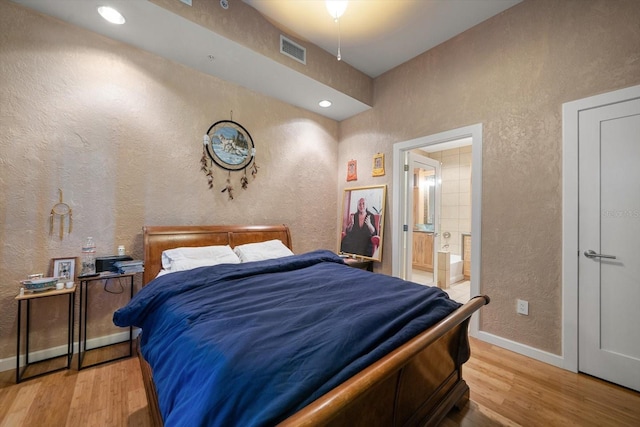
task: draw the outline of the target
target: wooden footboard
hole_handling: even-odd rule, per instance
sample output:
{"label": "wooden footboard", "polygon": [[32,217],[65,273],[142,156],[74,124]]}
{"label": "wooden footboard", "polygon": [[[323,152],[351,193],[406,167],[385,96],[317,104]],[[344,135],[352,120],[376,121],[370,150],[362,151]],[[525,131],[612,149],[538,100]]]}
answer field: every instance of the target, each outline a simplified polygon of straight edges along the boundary
{"label": "wooden footboard", "polygon": [[[477,296],[435,325],[282,422],[280,426],[316,426],[321,425],[344,426],[392,426],[437,425],[454,406],[461,407],[468,401],[469,389],[462,377],[462,364],[469,359],[468,325],[471,315],[490,301],[487,296]],[[163,425],[150,367],[138,350],[153,426]]]}
{"label": "wooden footboard", "polygon": [[437,425],[456,404],[463,405],[468,399],[468,387],[462,378],[461,366],[469,359],[468,324],[471,315],[489,301],[488,297],[478,296],[432,327],[312,403],[283,422],[281,426],[325,425],[374,426]]}

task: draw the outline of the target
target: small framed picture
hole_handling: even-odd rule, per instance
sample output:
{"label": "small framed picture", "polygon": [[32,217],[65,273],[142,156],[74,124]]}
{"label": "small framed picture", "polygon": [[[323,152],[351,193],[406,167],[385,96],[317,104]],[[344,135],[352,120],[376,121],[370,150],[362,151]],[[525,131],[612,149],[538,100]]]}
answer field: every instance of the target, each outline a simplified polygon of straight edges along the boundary
{"label": "small framed picture", "polygon": [[347,165],[347,181],[353,181],[357,180],[357,161],[355,160],[350,160]]}
{"label": "small framed picture", "polygon": [[61,280],[67,280],[72,281],[75,277],[75,270],[76,262],[77,258],[73,257],[69,258],[55,258],[51,260],[51,276],[59,278]]}
{"label": "small framed picture", "polygon": [[372,176],[384,176],[385,174],[384,163],[384,154],[380,153],[379,153],[375,155],[374,154],[373,161]]}

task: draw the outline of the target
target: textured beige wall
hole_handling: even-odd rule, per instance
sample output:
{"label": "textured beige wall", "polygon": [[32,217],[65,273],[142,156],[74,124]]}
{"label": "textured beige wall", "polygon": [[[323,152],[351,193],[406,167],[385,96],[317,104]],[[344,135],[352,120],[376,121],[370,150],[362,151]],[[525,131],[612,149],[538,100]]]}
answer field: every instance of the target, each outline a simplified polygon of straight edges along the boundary
{"label": "textured beige wall", "polygon": [[[142,257],[141,227],[146,224],[289,224],[292,232],[294,251],[299,253],[319,248],[336,249],[337,123],[184,67],[145,52],[33,12],[4,0],[0,0],[0,208],[0,360],[15,356],[16,304],[18,281],[30,273],[47,272],[50,258],[78,255],[85,237],[95,237],[98,255],[114,254],[120,243],[135,257]],[[203,134],[216,120],[229,119],[233,110],[233,119],[247,128],[256,144],[259,173],[246,190],[239,188],[240,173],[232,174],[236,198],[231,202],[221,192],[227,175],[217,168],[214,189],[208,190],[206,178],[200,170]],[[67,337],[61,328],[66,318],[65,303],[52,298],[35,305],[32,349],[63,345]],[[123,304],[122,298],[105,293],[97,286],[93,305],[92,337],[115,332],[110,328],[113,305]],[[61,241],[57,236],[48,236],[48,221],[51,208],[58,200],[58,187],[64,191],[64,200],[73,208],[73,232]]]}
{"label": "textured beige wall", "polygon": [[[561,353],[561,258],[562,238],[561,219],[562,103],[640,83],[640,9],[638,0],[526,0],[520,4],[376,79],[375,84],[374,109],[340,123],[339,179],[342,187],[351,186],[343,176],[347,160],[354,159],[367,166],[376,152],[386,154],[387,174],[382,178],[364,177],[357,185],[391,183],[392,144],[477,123],[483,123],[483,171],[481,292],[491,295],[491,304],[482,310],[480,330],[557,354]],[[391,233],[385,233],[385,256],[381,271],[391,272]],[[515,312],[516,298],[529,300],[529,316],[518,316]],[[389,190],[387,202],[392,203],[395,195]]]}

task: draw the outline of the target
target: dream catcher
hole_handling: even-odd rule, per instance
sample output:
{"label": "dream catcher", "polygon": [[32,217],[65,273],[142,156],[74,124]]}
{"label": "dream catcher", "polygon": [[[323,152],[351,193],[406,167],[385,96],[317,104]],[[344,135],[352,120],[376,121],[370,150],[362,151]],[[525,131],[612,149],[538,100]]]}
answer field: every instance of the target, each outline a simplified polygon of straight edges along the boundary
{"label": "dream catcher", "polygon": [[58,189],[59,193],[59,202],[53,206],[50,213],[49,224],[49,231],[50,235],[53,235],[54,229],[54,224],[56,220],[59,221],[59,228],[58,226],[60,240],[63,240],[64,232],[65,220],[68,224],[68,234],[72,233],[72,211],[71,207],[67,204],[63,202],[63,194],[61,189]]}
{"label": "dream catcher", "polygon": [[255,161],[255,149],[253,141],[248,131],[241,125],[231,120],[223,120],[215,123],[209,128],[203,139],[203,152],[201,160],[201,169],[207,177],[210,190],[214,187],[214,178],[212,168],[214,163],[221,168],[228,171],[225,185],[220,192],[226,192],[229,200],[233,200],[233,186],[231,182],[231,172],[242,171],[240,183],[242,189],[246,189],[249,183],[247,175],[247,168],[254,179],[256,177],[258,167]]}

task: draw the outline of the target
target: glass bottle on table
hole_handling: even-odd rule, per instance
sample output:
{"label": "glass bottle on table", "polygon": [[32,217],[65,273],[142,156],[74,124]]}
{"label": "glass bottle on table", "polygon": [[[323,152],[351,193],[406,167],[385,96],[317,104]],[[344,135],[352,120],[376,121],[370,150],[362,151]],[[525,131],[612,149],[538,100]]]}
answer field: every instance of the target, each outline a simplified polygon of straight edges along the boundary
{"label": "glass bottle on table", "polygon": [[82,266],[80,275],[95,274],[96,270],[95,259],[96,250],[96,246],[94,241],[92,237],[88,237],[85,243],[82,248]]}

